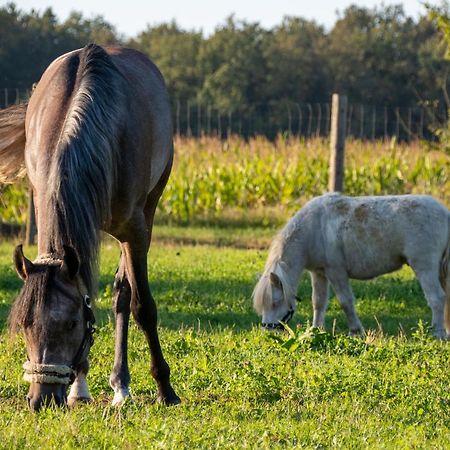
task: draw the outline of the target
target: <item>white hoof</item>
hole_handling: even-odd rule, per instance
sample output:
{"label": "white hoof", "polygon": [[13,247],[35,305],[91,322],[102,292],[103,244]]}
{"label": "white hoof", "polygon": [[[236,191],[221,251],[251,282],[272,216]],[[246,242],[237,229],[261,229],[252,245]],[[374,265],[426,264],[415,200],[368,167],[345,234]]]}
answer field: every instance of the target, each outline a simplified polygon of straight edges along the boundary
{"label": "white hoof", "polygon": [[126,402],[133,402],[131,395],[128,388],[122,388],[115,390],[115,392],[114,397],[112,401],[112,406],[120,406],[124,404]]}
{"label": "white hoof", "polygon": [[90,403],[92,400],[91,394],[90,396],[85,374],[80,373],[75,380],[70,389],[69,395],[67,399],[68,406],[73,406],[77,403]]}

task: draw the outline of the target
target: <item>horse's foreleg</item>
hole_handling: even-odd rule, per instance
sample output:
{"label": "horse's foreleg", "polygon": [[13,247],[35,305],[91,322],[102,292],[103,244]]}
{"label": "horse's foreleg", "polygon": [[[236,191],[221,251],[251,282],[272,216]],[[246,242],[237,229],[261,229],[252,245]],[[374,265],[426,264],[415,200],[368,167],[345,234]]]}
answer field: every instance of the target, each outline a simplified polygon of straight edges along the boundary
{"label": "horse's foreleg", "polygon": [[86,377],[89,369],[89,365],[87,360],[82,363],[78,369],[75,380],[71,386],[69,394],[67,400],[68,406],[73,406],[78,403],[87,403],[93,401],[89,391],[87,382]]}
{"label": "horse's foreleg", "polygon": [[325,313],[327,308],[329,297],[328,281],[326,277],[321,273],[317,272],[311,272],[312,290],[313,316],[313,327],[323,328],[324,326]]}
{"label": "horse's foreleg", "polygon": [[350,335],[359,335],[365,332],[355,309],[355,298],[346,273],[341,271],[327,271],[326,275],[332,285],[341,306],[347,318]]}
{"label": "horse's foreleg", "polygon": [[121,405],[127,398],[131,398],[129,390],[130,376],[128,366],[128,358],[127,354],[128,344],[128,328],[130,313],[131,291],[130,285],[125,272],[125,262],[122,256],[115,278],[113,297],[113,309],[115,317],[115,354],[113,370],[110,376],[110,385],[114,391],[113,405]]}

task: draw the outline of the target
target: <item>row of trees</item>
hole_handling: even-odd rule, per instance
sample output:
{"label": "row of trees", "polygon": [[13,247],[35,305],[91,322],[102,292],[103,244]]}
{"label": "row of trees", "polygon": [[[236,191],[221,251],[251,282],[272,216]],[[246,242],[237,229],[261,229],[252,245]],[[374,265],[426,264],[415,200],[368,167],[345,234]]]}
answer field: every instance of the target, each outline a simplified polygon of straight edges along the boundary
{"label": "row of trees", "polygon": [[94,41],[100,44],[120,44],[134,47],[148,54],[156,63],[164,74],[173,101],[189,99],[212,105],[223,114],[233,111],[253,114],[273,103],[287,100],[302,103],[326,103],[334,91],[348,94],[350,102],[376,106],[413,106],[425,101],[445,102],[450,64],[445,58],[445,47],[440,45],[441,36],[434,23],[424,16],[416,20],[406,16],[402,6],[383,6],[373,9],[351,6],[342,13],[331,30],[326,30],[315,22],[296,17],[287,17],[276,27],[269,29],[230,17],[209,36],[205,36],[200,32],[181,29],[175,22],[149,27],[132,38],[121,36],[113,26],[100,17],[88,19],[74,11],[65,21],[60,22],[50,8],[42,13],[20,11],[13,3],[0,8],[0,88],[27,88],[38,79],[49,62],[62,53]]}

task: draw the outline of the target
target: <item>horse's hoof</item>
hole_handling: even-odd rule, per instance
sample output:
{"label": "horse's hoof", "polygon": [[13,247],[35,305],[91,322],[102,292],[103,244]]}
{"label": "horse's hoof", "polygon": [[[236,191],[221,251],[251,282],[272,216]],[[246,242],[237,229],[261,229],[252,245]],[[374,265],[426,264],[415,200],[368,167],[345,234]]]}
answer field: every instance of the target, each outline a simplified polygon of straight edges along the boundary
{"label": "horse's hoof", "polygon": [[446,331],[440,331],[442,332],[437,332],[433,333],[434,337],[438,340],[445,341],[449,341],[450,335],[445,332]]}
{"label": "horse's hoof", "polygon": [[181,403],[181,400],[176,393],[172,390],[172,392],[168,394],[165,395],[161,394],[158,395],[157,400],[158,402],[163,404],[167,406],[172,406],[177,405]]}
{"label": "horse's hoof", "polygon": [[87,404],[92,402],[93,401],[92,397],[71,397],[69,396],[67,400],[67,404],[69,407],[73,407],[77,405],[83,404]]}
{"label": "horse's hoof", "polygon": [[128,389],[120,389],[116,391],[115,392],[114,397],[112,401],[112,406],[121,406],[127,402],[132,403],[133,403],[133,400],[130,393]]}

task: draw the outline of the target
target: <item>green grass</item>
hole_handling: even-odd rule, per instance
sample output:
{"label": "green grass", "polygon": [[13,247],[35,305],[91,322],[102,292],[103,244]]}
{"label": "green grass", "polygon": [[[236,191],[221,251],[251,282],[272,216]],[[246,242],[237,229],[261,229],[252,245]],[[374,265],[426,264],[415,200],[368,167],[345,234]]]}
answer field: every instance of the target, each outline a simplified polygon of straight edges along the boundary
{"label": "green grass", "polygon": [[[149,257],[151,286],[159,307],[160,335],[166,357],[171,367],[173,384],[183,401],[180,406],[168,408],[154,404],[155,386],[149,374],[148,352],[144,338],[133,323],[130,335],[130,366],[135,403],[118,408],[109,407],[112,396],[108,381],[113,359],[113,322],[110,310],[110,292],[119,252],[115,244],[109,241],[103,246],[99,297],[95,308],[99,324],[92,353],[89,381],[95,403],[70,410],[47,409],[35,415],[26,409],[27,384],[22,380],[21,364],[26,359],[22,339],[10,339],[5,326],[8,310],[21,285],[12,268],[12,243],[0,244],[0,448],[293,448],[448,448],[450,440],[449,345],[429,338],[425,324],[431,316],[417,282],[409,269],[372,281],[354,283],[360,316],[369,333],[366,341],[347,338],[344,316],[333,298],[327,316],[327,330],[335,329],[335,334],[307,333],[307,321],[312,317],[309,279],[304,277],[298,290],[303,300],[291,325],[292,336],[285,334],[275,340],[258,328],[259,320],[252,310],[250,298],[256,275],[263,267],[267,251],[228,247],[179,245],[174,238],[172,245],[154,244]],[[207,230],[186,228],[184,236],[194,235],[199,243],[213,239]],[[166,230],[166,234],[176,238],[177,232]],[[33,247],[25,252],[31,255],[36,252]]]}

